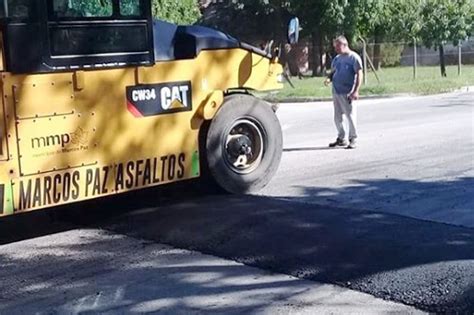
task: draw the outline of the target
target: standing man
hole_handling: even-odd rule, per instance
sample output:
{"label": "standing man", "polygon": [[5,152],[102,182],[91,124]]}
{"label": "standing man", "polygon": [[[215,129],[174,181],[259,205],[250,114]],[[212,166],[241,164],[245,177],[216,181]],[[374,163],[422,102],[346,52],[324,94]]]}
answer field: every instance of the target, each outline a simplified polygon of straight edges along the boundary
{"label": "standing man", "polygon": [[[329,144],[331,148],[344,146],[348,149],[352,149],[356,148],[357,130],[356,131],[357,116],[356,109],[352,101],[359,99],[359,90],[361,86],[363,78],[362,63],[360,56],[349,48],[347,39],[343,36],[339,36],[334,41],[334,45],[337,55],[332,62],[331,72],[324,84],[328,86],[332,81],[333,85],[334,117],[335,123],[338,132],[338,136],[335,142]],[[343,115],[345,115],[349,124],[349,144],[345,139],[346,134],[343,123]]]}

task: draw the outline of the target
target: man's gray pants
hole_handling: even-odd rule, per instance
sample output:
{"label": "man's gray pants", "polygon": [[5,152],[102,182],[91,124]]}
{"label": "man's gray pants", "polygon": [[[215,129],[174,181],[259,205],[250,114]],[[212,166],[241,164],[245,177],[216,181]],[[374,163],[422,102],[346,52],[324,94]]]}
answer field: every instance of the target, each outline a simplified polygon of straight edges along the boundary
{"label": "man's gray pants", "polygon": [[343,117],[346,116],[348,122],[349,128],[349,140],[355,140],[357,137],[357,130],[356,132],[357,124],[357,113],[356,108],[351,100],[349,100],[347,94],[338,94],[333,90],[334,113],[334,117],[335,123],[338,133],[338,138],[342,140],[345,139],[346,133],[344,126],[344,121]]}

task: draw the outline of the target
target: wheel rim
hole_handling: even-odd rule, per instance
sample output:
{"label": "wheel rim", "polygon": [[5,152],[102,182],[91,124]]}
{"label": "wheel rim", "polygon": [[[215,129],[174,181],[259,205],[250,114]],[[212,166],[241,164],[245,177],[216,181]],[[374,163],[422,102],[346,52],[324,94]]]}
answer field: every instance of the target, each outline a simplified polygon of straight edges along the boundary
{"label": "wheel rim", "polygon": [[244,118],[236,121],[229,130],[225,139],[224,152],[224,160],[230,169],[239,174],[249,174],[259,167],[263,158],[264,152],[264,142],[263,129],[258,122],[248,118]]}

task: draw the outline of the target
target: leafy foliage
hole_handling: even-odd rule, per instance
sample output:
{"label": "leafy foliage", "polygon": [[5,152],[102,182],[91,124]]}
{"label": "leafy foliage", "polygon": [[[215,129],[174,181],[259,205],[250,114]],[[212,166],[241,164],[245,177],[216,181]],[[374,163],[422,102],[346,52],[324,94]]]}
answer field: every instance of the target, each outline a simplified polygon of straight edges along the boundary
{"label": "leafy foliage", "polygon": [[[155,17],[171,22],[179,24],[193,24],[200,18],[200,12],[197,0],[152,0],[152,11]],[[57,6],[67,8],[72,11],[82,13],[81,15],[92,16],[110,16],[112,13],[112,0],[56,0]],[[125,15],[138,15],[137,9],[139,4],[139,0],[120,0],[120,6],[121,12]]]}
{"label": "leafy foliage", "polygon": [[233,35],[247,42],[254,42],[257,36],[261,40],[281,40],[285,37],[287,24],[292,15],[289,12],[289,5],[291,1],[281,0],[236,0],[213,4],[211,8],[207,10],[205,15],[198,23],[208,26],[216,28]]}
{"label": "leafy foliage", "polygon": [[66,0],[54,0],[54,6],[55,10],[61,12],[61,15],[72,16],[76,15],[81,16],[111,16],[113,11],[112,0],[74,0],[70,1]]}
{"label": "leafy foliage", "polygon": [[457,46],[459,41],[462,41],[472,34],[473,30],[474,16],[474,6],[472,0],[426,0],[425,5],[422,7],[421,14],[423,18],[423,26],[420,31],[420,36],[427,47],[435,47],[450,42]]}
{"label": "leafy foliage", "polygon": [[198,4],[196,0],[152,0],[152,10],[155,17],[162,19],[169,22],[180,24],[193,24],[198,20],[200,16],[200,12]]}
{"label": "leafy foliage", "polygon": [[421,15],[423,19],[423,25],[420,31],[420,36],[426,46],[430,48],[434,48],[438,47],[440,56],[440,62],[441,74],[444,78],[447,76],[444,53],[444,44],[451,42],[455,45],[464,40],[473,33],[474,13],[474,5],[472,0],[425,0],[424,4],[421,10]]}

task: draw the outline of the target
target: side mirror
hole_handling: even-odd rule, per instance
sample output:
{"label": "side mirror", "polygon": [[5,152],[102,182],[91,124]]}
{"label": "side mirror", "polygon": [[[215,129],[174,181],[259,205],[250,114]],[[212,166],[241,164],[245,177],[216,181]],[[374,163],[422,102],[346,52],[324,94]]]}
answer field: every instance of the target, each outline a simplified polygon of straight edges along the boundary
{"label": "side mirror", "polygon": [[288,30],[288,43],[292,45],[297,44],[299,41],[300,23],[298,18],[296,17],[295,17],[290,20]]}

